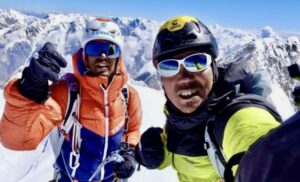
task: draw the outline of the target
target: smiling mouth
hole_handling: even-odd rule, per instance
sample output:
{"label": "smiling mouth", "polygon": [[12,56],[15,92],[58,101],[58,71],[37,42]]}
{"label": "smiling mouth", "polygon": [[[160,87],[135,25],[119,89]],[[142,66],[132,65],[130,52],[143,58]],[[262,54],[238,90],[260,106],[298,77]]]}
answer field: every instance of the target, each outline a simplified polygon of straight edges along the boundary
{"label": "smiling mouth", "polygon": [[103,63],[98,63],[95,65],[99,68],[108,68],[109,66],[107,64]]}
{"label": "smiling mouth", "polygon": [[189,99],[195,96],[200,96],[200,92],[197,90],[190,89],[186,90],[183,90],[179,92],[178,96],[183,99]]}

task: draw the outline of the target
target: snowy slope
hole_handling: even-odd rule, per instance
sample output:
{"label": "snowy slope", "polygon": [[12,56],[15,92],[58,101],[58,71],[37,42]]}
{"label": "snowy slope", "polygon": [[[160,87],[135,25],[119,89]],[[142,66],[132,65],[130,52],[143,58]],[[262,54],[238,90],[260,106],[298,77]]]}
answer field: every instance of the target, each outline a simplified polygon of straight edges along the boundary
{"label": "snowy slope", "polygon": [[[52,168],[54,157],[50,143],[45,144],[48,140],[44,140],[38,147],[35,151],[25,152],[21,152],[13,151],[6,149],[0,144],[0,181],[11,182],[42,182],[50,180],[53,174],[53,168]],[[134,86],[137,90],[141,98],[143,111],[143,122],[141,130],[143,131],[152,126],[159,127],[163,127],[165,121],[165,117],[163,114],[163,107],[165,100],[163,93],[159,91],[150,88],[139,86]],[[148,170],[142,167],[140,172],[136,172],[130,181],[137,182],[144,181],[142,182],[165,181],[177,181],[175,171],[170,168],[168,168],[162,171],[156,170]],[[0,88],[0,114],[3,110],[4,100],[2,94],[2,90]]]}

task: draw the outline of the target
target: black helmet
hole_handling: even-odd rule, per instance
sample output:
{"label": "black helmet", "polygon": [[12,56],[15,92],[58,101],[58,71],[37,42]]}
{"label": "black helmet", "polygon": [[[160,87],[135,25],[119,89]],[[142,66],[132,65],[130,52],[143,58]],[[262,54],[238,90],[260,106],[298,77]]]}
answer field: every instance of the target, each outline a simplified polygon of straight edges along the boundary
{"label": "black helmet", "polygon": [[169,20],[163,24],[158,33],[154,44],[153,53],[153,63],[156,68],[158,61],[171,54],[175,54],[176,52],[181,51],[192,48],[201,51],[205,52],[209,54],[215,59],[218,55],[218,47],[215,38],[206,26],[195,17],[187,16],[179,16]]}

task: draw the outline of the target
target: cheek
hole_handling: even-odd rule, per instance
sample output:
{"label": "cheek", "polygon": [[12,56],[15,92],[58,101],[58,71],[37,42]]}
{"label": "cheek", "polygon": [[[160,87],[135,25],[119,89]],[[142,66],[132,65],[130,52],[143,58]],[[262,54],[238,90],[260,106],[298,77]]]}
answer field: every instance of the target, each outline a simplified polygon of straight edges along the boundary
{"label": "cheek", "polygon": [[161,79],[162,83],[162,84],[164,88],[165,92],[169,99],[172,99],[175,93],[174,90],[175,90],[175,86],[176,82],[175,79],[173,82],[172,78],[163,78]]}
{"label": "cheek", "polygon": [[198,78],[200,82],[201,82],[203,86],[209,90],[211,90],[213,83],[213,73],[211,68],[208,68],[208,69],[201,73],[200,74]]}
{"label": "cheek", "polygon": [[114,70],[115,66],[116,68],[117,61],[115,60],[110,60],[110,66],[111,70]]}
{"label": "cheek", "polygon": [[87,57],[86,62],[87,67],[90,68],[91,64],[92,66],[93,64],[95,60],[96,59],[90,58],[92,57]]}
{"label": "cheek", "polygon": [[211,91],[214,81],[214,77],[211,67],[210,70],[208,74],[209,74],[207,78],[208,78],[208,84]]}

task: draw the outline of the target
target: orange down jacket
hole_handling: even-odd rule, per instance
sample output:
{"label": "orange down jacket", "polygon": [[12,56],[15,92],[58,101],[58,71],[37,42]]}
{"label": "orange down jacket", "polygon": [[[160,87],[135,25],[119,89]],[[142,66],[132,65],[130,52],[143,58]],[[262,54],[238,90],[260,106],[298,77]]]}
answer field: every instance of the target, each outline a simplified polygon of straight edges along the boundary
{"label": "orange down jacket", "polygon": [[[85,164],[89,166],[91,174],[101,161],[104,154],[108,156],[111,151],[118,149],[120,142],[126,140],[130,145],[135,146],[138,142],[140,138],[140,133],[139,129],[141,125],[142,113],[140,99],[135,89],[128,85],[129,92],[128,105],[129,125],[128,132],[124,133],[123,131],[125,116],[125,108],[121,98],[121,90],[127,81],[128,77],[122,58],[118,62],[116,74],[109,85],[105,77],[93,77],[84,75],[79,72],[81,63],[83,62],[82,53],[80,49],[73,57],[74,74],[78,82],[80,92],[79,121],[82,126],[81,133],[82,142],[80,158],[80,165],[73,179],[86,180],[90,175]],[[18,80],[9,81],[4,90],[4,97],[6,101],[4,112],[0,124],[0,141],[6,147],[13,150],[31,150],[35,149],[42,139],[46,137],[53,128],[61,124],[64,118],[68,102],[68,84],[63,80],[50,86],[52,94],[44,104],[39,104],[22,96],[18,90]],[[61,150],[63,151],[64,155],[60,155],[57,160],[58,165],[62,172],[70,172],[68,165],[63,165],[62,160],[68,161],[69,153],[71,152],[69,139],[66,138]],[[112,175],[111,167],[107,167],[104,179]],[[99,174],[97,180],[101,179]]]}

